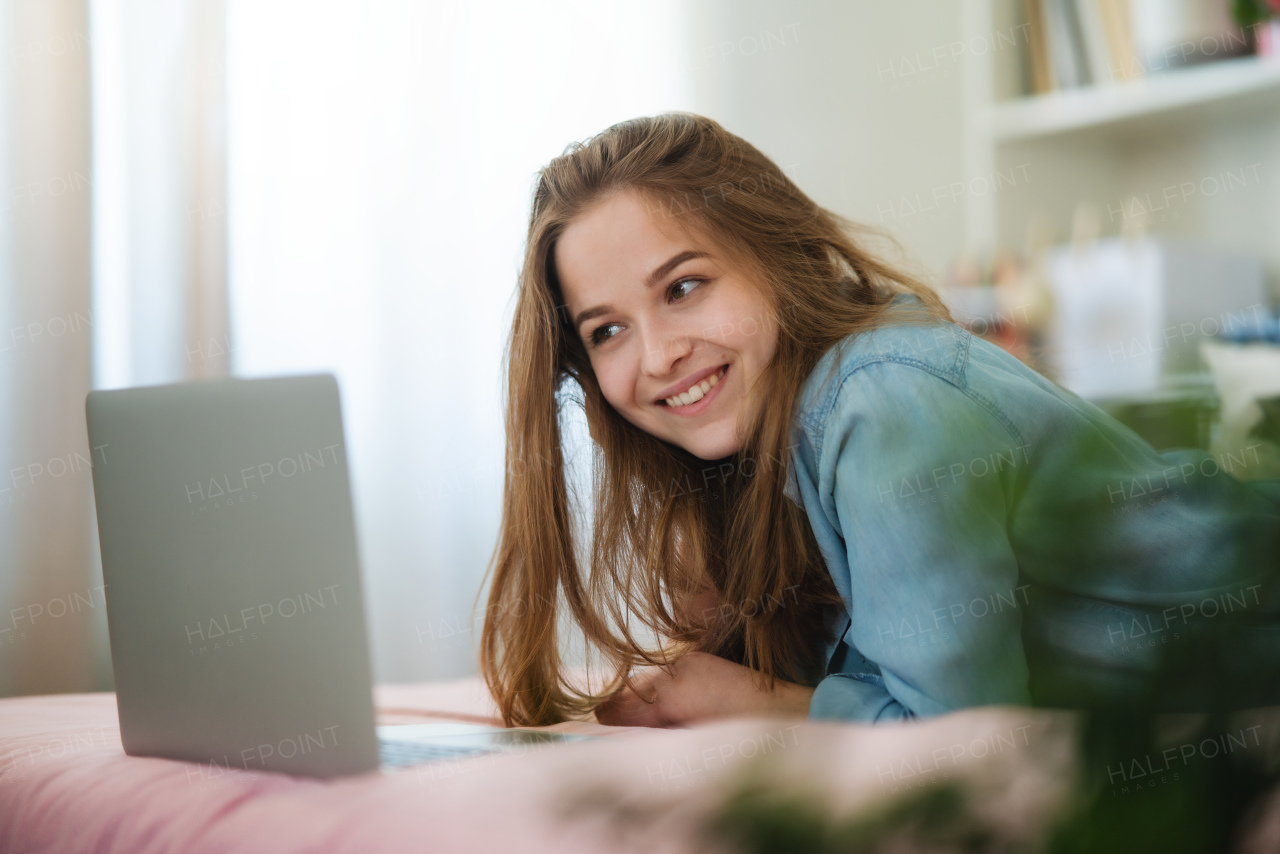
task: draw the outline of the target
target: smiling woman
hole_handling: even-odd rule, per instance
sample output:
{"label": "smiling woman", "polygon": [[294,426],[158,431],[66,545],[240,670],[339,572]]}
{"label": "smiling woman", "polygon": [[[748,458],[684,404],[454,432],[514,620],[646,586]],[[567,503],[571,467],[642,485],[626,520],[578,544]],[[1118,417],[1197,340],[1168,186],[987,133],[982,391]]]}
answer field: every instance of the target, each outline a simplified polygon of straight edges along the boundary
{"label": "smiling woman", "polygon": [[[1280,701],[1280,588],[1274,583],[1280,549],[1280,483],[1243,483],[1199,451],[1158,452],[1116,420],[956,325],[931,289],[880,261],[853,239],[854,227],[814,203],[757,149],[704,117],[675,114],[617,124],[545,166],[537,184],[509,351],[503,524],[481,644],[482,670],[508,724],[546,724],[594,711],[601,723],[669,726],[721,716],[779,714],[871,721],[924,716],[982,704],[1123,705],[1185,710]],[[576,384],[596,450],[592,541],[583,563],[575,546],[559,429],[564,384]],[[564,672],[558,647],[561,614],[570,618],[611,677],[595,689]],[[1160,500],[1133,500],[1132,483],[1160,483]],[[1230,614],[1196,608],[1200,602],[1240,603]],[[1191,664],[1166,683],[1172,657]],[[686,197],[706,199],[703,208],[675,204]]]}
{"label": "smiling woman", "polygon": [[[865,253],[847,236],[851,226],[815,204],[757,149],[709,120],[684,113],[619,123],[544,167],[537,185],[509,352],[504,533],[496,551],[488,614],[507,615],[516,600],[562,603],[593,649],[604,656],[613,680],[597,693],[564,682],[556,640],[558,608],[550,604],[485,621],[481,644],[482,669],[508,723],[548,723],[591,711],[615,693],[634,666],[676,661],[710,665],[708,703],[686,706],[679,719],[768,707],[795,711],[820,677],[834,622],[844,609],[803,510],[784,494],[792,446],[791,415],[802,383],[824,351],[847,335],[873,327],[896,293],[917,294],[920,322],[948,317],[932,290]],[[586,568],[576,561],[560,440],[558,391],[566,379],[579,385],[590,433],[597,446],[593,540]],[[643,630],[665,640],[661,648],[648,649],[635,638]],[[764,610],[737,608],[732,602],[784,602]],[[723,604],[699,620],[707,592]]]}

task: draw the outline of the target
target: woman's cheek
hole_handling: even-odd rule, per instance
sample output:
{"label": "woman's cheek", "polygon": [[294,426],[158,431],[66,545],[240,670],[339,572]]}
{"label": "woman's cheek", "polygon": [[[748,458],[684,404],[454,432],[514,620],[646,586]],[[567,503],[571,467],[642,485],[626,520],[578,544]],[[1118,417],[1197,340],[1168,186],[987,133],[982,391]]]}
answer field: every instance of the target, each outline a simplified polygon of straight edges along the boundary
{"label": "woman's cheek", "polygon": [[597,383],[606,401],[617,408],[618,397],[616,391],[615,373],[607,361],[597,358],[592,358],[591,365]]}

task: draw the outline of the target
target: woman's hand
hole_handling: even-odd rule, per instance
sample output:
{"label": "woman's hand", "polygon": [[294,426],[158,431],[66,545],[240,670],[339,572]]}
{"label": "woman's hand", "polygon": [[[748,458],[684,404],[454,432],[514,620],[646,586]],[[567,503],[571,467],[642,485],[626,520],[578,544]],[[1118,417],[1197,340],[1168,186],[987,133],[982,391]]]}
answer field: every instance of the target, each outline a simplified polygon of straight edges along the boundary
{"label": "woman's hand", "polygon": [[648,668],[595,709],[597,721],[605,725],[664,727],[678,726],[713,718],[760,715],[807,716],[814,689],[777,679],[772,691],[756,686],[756,671],[702,651],[691,651],[669,666],[670,673],[659,667]]}

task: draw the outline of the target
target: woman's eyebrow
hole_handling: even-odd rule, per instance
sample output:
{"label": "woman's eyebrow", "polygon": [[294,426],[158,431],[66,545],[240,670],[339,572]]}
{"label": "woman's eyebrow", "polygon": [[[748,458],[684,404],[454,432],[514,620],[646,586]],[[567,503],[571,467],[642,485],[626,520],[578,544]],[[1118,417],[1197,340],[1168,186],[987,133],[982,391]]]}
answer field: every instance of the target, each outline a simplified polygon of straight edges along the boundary
{"label": "woman's eyebrow", "polygon": [[[687,261],[699,258],[710,257],[708,252],[694,250],[684,250],[668,259],[652,271],[646,278],[644,284],[647,289],[651,288],[678,267]],[[578,314],[574,321],[573,328],[580,331],[582,323],[597,316],[609,313],[613,310],[611,306],[603,305],[584,310]]]}
{"label": "woman's eyebrow", "polygon": [[645,282],[645,288],[651,288],[681,264],[691,259],[707,257],[708,253],[702,251],[686,250],[673,256],[654,270],[647,278]]}

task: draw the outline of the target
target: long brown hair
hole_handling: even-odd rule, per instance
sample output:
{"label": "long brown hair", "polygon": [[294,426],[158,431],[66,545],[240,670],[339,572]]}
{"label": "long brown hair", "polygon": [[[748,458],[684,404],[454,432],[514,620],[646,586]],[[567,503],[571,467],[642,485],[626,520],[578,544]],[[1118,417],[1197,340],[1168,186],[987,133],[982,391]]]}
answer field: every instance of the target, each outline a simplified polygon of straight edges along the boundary
{"label": "long brown hair", "polygon": [[[692,114],[676,113],[624,121],[569,149],[542,169],[536,185],[507,358],[506,463],[501,534],[488,570],[493,576],[481,639],[481,671],[508,725],[543,725],[583,716],[617,688],[636,664],[665,664],[696,647],[756,669],[771,688],[776,676],[815,685],[821,673],[827,609],[842,606],[803,510],[784,495],[793,444],[793,415],[800,389],[824,353],[847,337],[881,324],[894,294],[912,292],[920,301],[910,320],[951,319],[930,287],[872,255],[850,236],[868,232],[813,203],[768,157],[712,120]],[[705,461],[634,426],[608,405],[593,374],[586,349],[568,321],[554,263],[554,245],[568,222],[619,189],[641,193],[654,217],[677,217],[746,265],[773,311],[778,333],[775,352],[745,410],[741,450],[727,460]],[[590,548],[581,556],[566,480],[560,416],[566,406],[582,406],[593,442],[594,470]],[[602,656],[611,678],[596,689],[567,677],[560,652],[566,616],[591,654]],[[700,621],[692,603],[709,589],[725,604]]]}

